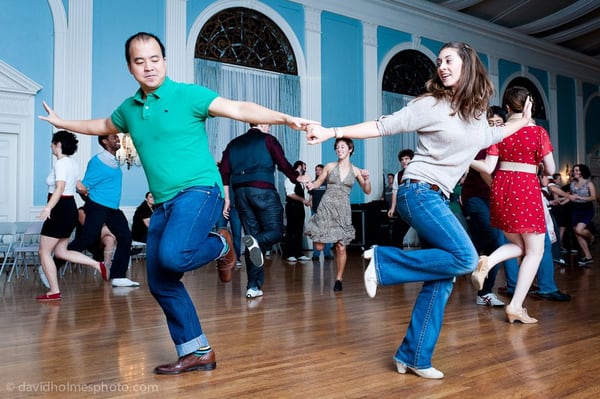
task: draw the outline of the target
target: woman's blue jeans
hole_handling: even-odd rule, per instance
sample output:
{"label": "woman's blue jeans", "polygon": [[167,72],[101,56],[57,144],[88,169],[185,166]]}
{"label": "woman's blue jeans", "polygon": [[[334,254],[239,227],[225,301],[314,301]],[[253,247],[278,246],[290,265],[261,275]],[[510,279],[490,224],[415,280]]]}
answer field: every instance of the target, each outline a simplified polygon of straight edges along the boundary
{"label": "woman's blue jeans", "polygon": [[224,242],[221,236],[211,231],[222,211],[224,205],[219,187],[196,186],[181,191],[173,198],[156,207],[150,221],[147,243],[147,272],[149,289],[165,313],[170,334],[180,357],[193,352],[200,347],[207,346],[208,342],[202,331],[195,307],[181,280],[185,272],[196,269],[220,257],[224,249]]}
{"label": "woman's blue jeans", "polygon": [[453,277],[475,271],[478,259],[477,253],[466,231],[449,208],[449,202],[438,192],[432,190],[429,184],[423,182],[415,183],[402,182],[397,193],[397,208],[401,217],[417,231],[424,249],[408,251],[395,247],[376,247],[374,253],[375,268],[380,285],[390,285],[423,281],[423,286],[416,300],[406,335],[395,355],[394,359],[414,368],[421,369],[431,367],[431,358],[441,330],[445,307],[453,288]]}

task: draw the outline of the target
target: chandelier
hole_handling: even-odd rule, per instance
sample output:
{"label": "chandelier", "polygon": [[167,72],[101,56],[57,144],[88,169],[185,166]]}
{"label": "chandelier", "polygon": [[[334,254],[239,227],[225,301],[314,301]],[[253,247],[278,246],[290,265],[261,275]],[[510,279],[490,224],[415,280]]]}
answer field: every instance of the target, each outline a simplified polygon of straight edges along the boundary
{"label": "chandelier", "polygon": [[117,159],[121,165],[127,165],[128,170],[133,166],[140,166],[141,164],[137,151],[134,146],[129,134],[119,133],[121,148],[117,151],[116,156]]}

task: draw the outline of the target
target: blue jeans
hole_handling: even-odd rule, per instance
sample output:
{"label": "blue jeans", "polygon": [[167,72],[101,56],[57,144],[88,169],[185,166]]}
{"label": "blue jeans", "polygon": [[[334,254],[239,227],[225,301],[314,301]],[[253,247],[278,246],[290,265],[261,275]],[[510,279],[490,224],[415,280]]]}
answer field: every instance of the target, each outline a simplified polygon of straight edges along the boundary
{"label": "blue jeans", "polygon": [[422,244],[429,248],[412,251],[404,251],[396,247],[376,247],[374,254],[375,268],[380,285],[387,285],[423,281],[423,286],[416,300],[407,332],[394,357],[398,361],[416,369],[431,368],[431,358],[441,330],[445,307],[453,288],[453,278],[458,275],[469,273],[475,270],[478,259],[477,253],[467,233],[450,209],[449,204],[438,192],[433,191],[427,183],[405,183],[401,184],[397,193],[397,207],[401,217],[417,231]]}
{"label": "blue jeans", "polygon": [[165,313],[170,334],[175,345],[179,357],[186,355],[201,347],[208,345],[208,341],[203,333],[194,305],[181,280],[185,272],[196,269],[222,256],[225,241],[221,236],[211,231],[223,209],[223,201],[218,186],[211,187],[197,186],[180,191],[175,197],[157,206],[151,218],[148,233],[147,248],[147,277],[150,291]]}
{"label": "blue jeans", "polygon": [[[278,194],[275,189],[268,189],[252,187],[239,187],[235,189],[235,197],[236,205],[245,233],[253,236],[257,241],[263,254],[283,238],[283,208]],[[245,257],[247,273],[247,289],[253,288],[260,289],[264,281],[264,266],[256,267],[250,260],[249,253],[246,249]]]}
{"label": "blue jeans", "polygon": [[[552,250],[552,243],[549,234],[546,232],[545,237],[543,255],[536,276],[539,289],[538,293],[545,294],[558,291],[554,278],[554,266]],[[511,281],[517,282],[516,281],[518,274],[518,267],[510,270],[508,268],[506,271],[511,274]],[[508,292],[514,292],[516,282],[511,285],[507,284]]]}
{"label": "blue jeans", "polygon": [[238,211],[235,206],[231,206],[229,210],[229,219],[225,219],[225,217],[221,214],[216,224],[217,229],[225,227],[229,224],[232,234],[232,238],[235,252],[236,256],[236,260],[240,261],[241,251],[241,234],[242,226]]}
{"label": "blue jeans", "polygon": [[[477,197],[471,197],[463,201],[464,210],[466,215],[471,238],[478,253],[485,255],[489,255],[500,246],[504,245],[507,241],[502,230],[492,227],[491,223],[489,199]],[[518,273],[518,264],[516,259],[512,258],[504,262],[505,273],[508,287],[512,287],[513,292],[516,282],[513,272]],[[498,271],[499,267],[493,267],[484,282],[482,290],[478,291],[478,295],[481,296],[491,293],[493,289]]]}

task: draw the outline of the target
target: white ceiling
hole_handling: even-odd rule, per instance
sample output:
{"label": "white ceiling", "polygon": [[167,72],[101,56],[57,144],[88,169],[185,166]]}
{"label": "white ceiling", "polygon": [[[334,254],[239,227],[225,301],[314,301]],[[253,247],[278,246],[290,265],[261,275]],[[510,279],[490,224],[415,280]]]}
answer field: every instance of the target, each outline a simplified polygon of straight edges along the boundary
{"label": "white ceiling", "polygon": [[600,60],[600,0],[426,0],[444,8],[507,28],[577,52]]}

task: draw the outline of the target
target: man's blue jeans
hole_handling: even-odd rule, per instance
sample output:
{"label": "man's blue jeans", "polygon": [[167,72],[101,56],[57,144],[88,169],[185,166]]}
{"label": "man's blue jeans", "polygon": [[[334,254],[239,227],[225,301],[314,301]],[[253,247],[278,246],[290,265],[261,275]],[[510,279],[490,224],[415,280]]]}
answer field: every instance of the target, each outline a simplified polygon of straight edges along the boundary
{"label": "man's blue jeans", "polygon": [[395,354],[395,359],[411,367],[421,369],[431,367],[431,358],[441,330],[445,307],[453,288],[453,277],[475,271],[478,259],[477,253],[468,235],[449,207],[449,203],[437,192],[432,190],[427,183],[410,183],[404,182],[399,188],[397,195],[397,207],[401,217],[417,231],[422,244],[426,249],[406,251],[396,247],[376,247],[374,257],[376,273],[381,285],[387,285],[423,281],[423,286],[417,298],[405,338]]}
{"label": "man's blue jeans", "polygon": [[147,244],[147,272],[150,291],[165,313],[170,334],[175,345],[179,357],[186,355],[201,347],[208,345],[208,341],[202,331],[195,307],[181,280],[185,272],[196,269],[222,256],[224,249],[224,242],[221,236],[211,231],[222,211],[224,203],[218,186],[210,187],[198,186],[183,190],[174,197],[156,207],[150,221]]}
{"label": "man's blue jeans", "polygon": [[[257,241],[263,254],[283,238],[283,208],[278,194],[275,189],[268,189],[252,187],[239,187],[235,189],[235,197],[236,205],[245,233],[253,236]],[[245,256],[247,275],[247,290],[252,288],[259,289],[262,287],[264,280],[264,266],[256,267],[250,260],[249,251],[246,251]]]}
{"label": "man's blue jeans", "polygon": [[[554,266],[552,250],[552,243],[549,235],[548,233],[545,234],[544,251],[536,276],[539,290],[538,292],[542,294],[546,294],[558,291],[558,287],[556,285],[554,277]],[[518,274],[518,267],[513,269],[505,269],[511,276],[511,281],[516,281]],[[516,286],[507,284],[508,292],[513,293]]]}
{"label": "man's blue jeans", "polygon": [[[464,200],[463,204],[468,224],[471,237],[477,251],[483,255],[489,255],[500,246],[504,245],[507,241],[502,230],[496,228],[491,226],[490,206],[489,199],[485,199],[480,197],[472,197]],[[507,287],[512,287],[513,292],[516,282],[516,276],[513,276],[513,272],[518,273],[518,263],[515,257],[503,262],[504,266],[507,283]],[[491,269],[487,277],[484,282],[483,288],[477,294],[481,296],[491,293],[493,289],[499,267],[498,266]]]}

